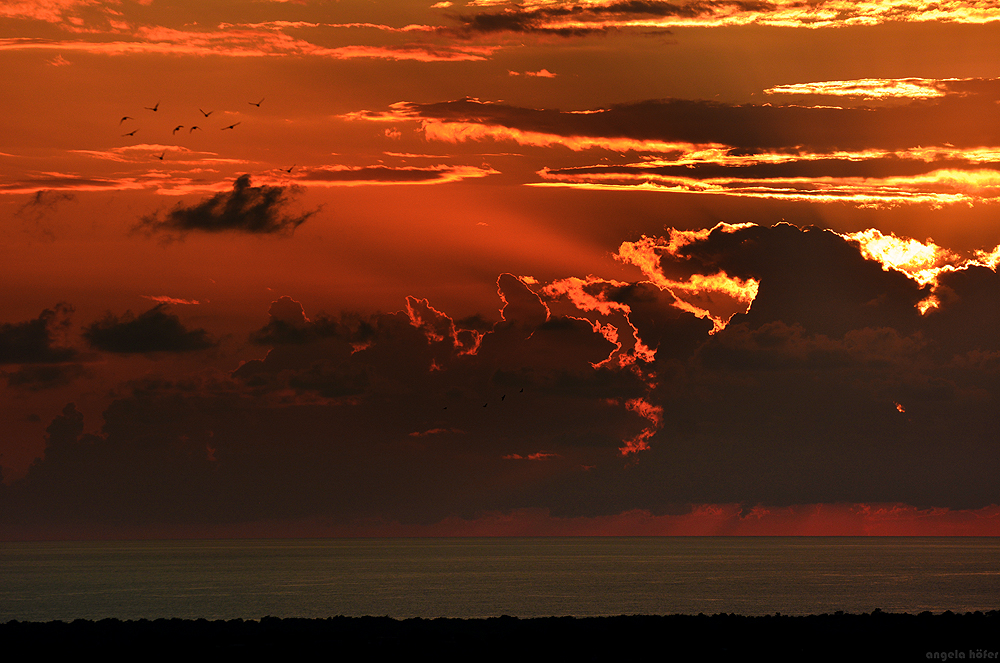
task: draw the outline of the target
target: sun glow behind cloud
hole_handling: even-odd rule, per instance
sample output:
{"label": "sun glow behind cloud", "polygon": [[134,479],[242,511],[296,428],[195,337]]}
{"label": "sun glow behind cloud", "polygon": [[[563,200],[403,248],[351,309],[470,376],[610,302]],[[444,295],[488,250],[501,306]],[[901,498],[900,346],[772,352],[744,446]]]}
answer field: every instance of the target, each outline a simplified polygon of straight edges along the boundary
{"label": "sun glow behind cloud", "polygon": [[[724,270],[711,275],[693,274],[686,280],[671,279],[664,275],[660,262],[661,254],[677,257],[679,248],[684,245],[707,237],[711,230],[691,232],[668,229],[668,238],[656,238],[646,237],[634,242],[623,242],[615,255],[616,260],[639,267],[652,284],[672,294],[675,299],[674,305],[678,308],[689,312],[700,318],[708,318],[714,325],[713,334],[725,328],[732,314],[721,314],[711,311],[716,307],[710,304],[712,296],[722,295],[744,306],[744,312],[749,310],[758,292],[759,282],[753,278],[744,280],[730,276]],[[722,223],[713,228],[723,232],[734,232],[743,226]]]}
{"label": "sun glow behind cloud", "polygon": [[962,270],[974,266],[985,267],[996,272],[1000,254],[1000,244],[991,252],[977,251],[973,258],[964,258],[939,246],[930,239],[923,242],[910,238],[900,238],[893,234],[884,234],[876,228],[842,235],[847,240],[857,244],[865,258],[881,263],[884,269],[901,272],[921,285],[929,287],[929,294],[916,305],[921,314],[927,314],[930,310],[939,308],[941,303],[936,291],[939,286],[938,279],[943,272]]}

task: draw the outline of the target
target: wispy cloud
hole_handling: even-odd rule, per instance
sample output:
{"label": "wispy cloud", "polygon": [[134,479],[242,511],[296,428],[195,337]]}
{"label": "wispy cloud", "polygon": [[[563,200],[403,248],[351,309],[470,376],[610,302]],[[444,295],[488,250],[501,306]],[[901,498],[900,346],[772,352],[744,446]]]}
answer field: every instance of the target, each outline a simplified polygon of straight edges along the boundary
{"label": "wispy cloud", "polygon": [[162,296],[142,295],[143,298],[162,304],[194,305],[200,304],[201,302],[197,300],[192,300],[177,298],[169,296]]}
{"label": "wispy cloud", "polygon": [[0,17],[35,20],[58,23],[81,10],[89,8],[99,8],[106,3],[101,0],[8,0],[0,5]]}
{"label": "wispy cloud", "polygon": [[499,173],[492,168],[455,165],[413,166],[388,166],[382,165],[353,167],[340,165],[304,169],[296,176],[295,181],[308,186],[349,186],[391,184],[439,184],[458,181],[471,178],[480,178]]}
{"label": "wispy cloud", "polygon": [[271,30],[190,31],[157,26],[140,28],[128,39],[102,40],[59,39],[24,37],[0,39],[0,50],[49,50],[118,56],[144,53],[194,56],[255,57],[307,56],[342,60],[359,58],[393,60],[407,60],[428,62],[485,60],[497,47],[462,44],[414,44],[380,45],[351,44],[342,46],[323,46]]}

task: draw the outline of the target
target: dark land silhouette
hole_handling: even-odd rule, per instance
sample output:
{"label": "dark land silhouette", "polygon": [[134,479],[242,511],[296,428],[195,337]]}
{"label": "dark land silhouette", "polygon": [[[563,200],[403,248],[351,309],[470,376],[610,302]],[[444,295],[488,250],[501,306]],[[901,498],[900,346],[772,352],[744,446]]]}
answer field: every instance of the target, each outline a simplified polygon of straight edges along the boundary
{"label": "dark land silhouette", "polygon": [[275,618],[221,621],[166,619],[129,621],[113,620],[34,623],[12,621],[0,626],[0,638],[9,649],[29,648],[35,653],[126,652],[134,654],[224,651],[278,654],[321,652],[408,654],[423,651],[450,658],[552,655],[578,657],[583,660],[615,660],[627,651],[662,660],[740,660],[752,654],[764,656],[766,661],[921,660],[995,660],[1000,654],[1000,611],[911,615],[875,611],[869,614],[828,614],[808,616],[740,616],[735,614],[650,616],[517,618],[506,616],[482,619],[394,619],[387,617],[333,617],[325,619]]}

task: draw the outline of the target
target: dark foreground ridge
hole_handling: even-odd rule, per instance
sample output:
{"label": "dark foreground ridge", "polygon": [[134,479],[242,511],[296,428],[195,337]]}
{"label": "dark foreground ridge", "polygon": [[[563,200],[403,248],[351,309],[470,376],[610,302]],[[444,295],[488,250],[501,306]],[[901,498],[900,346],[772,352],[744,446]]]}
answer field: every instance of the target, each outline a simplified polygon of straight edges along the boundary
{"label": "dark foreground ridge", "polygon": [[36,655],[45,652],[78,654],[88,650],[137,654],[187,653],[204,651],[282,654],[320,652],[409,654],[425,650],[437,656],[457,657],[549,654],[564,659],[568,654],[586,660],[615,660],[629,652],[653,654],[658,660],[723,660],[753,654],[764,655],[769,660],[838,661],[849,660],[1000,660],[1000,612],[895,614],[877,610],[870,614],[826,614],[815,616],[739,616],[734,614],[600,617],[585,618],[559,617],[521,619],[508,616],[484,619],[394,619],[386,617],[274,618],[222,621],[168,619],[125,621],[114,619],[36,623],[11,621],[0,625],[0,640],[8,649],[17,650],[21,644]]}

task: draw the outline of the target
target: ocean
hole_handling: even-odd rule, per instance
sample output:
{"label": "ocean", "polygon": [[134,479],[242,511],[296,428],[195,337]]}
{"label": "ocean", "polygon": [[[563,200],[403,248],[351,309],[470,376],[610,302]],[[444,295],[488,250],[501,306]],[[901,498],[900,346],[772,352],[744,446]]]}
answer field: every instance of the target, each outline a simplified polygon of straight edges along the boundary
{"label": "ocean", "polygon": [[844,612],[960,612],[1000,610],[1000,538],[783,537],[561,538],[470,538],[41,542],[0,544],[0,622],[115,618],[256,619],[264,616],[322,618],[331,616],[450,617],[475,618],[508,615],[516,617],[697,614],[798,615]]}

